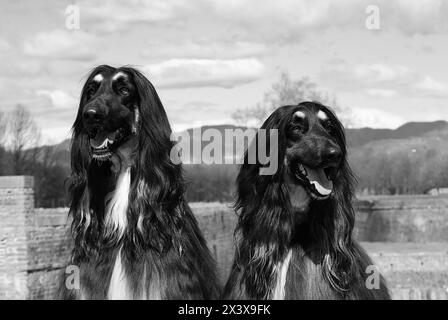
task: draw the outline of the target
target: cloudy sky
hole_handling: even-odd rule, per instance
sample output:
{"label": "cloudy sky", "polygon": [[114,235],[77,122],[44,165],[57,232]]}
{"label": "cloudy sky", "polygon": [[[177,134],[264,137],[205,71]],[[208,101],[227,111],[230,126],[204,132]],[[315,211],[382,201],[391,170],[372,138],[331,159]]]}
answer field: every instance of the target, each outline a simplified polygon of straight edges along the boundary
{"label": "cloudy sky", "polygon": [[[99,64],[123,65],[130,64],[139,67],[154,84],[160,95],[175,130],[206,124],[231,123],[231,114],[235,109],[254,105],[278,78],[281,72],[288,72],[293,79],[307,76],[322,89],[336,96],[339,104],[353,110],[355,126],[396,127],[407,121],[448,120],[448,1],[439,0],[349,1],[283,0],[271,1],[249,0],[228,0],[74,1],[48,0],[40,1],[0,0],[0,110],[7,112],[19,103],[28,107],[42,130],[45,143],[55,143],[67,137],[76,113],[80,89],[90,69]],[[80,29],[67,29],[67,5],[76,4],[80,13]],[[366,10],[368,5],[375,5],[379,10],[379,29],[366,28],[366,22],[373,11]]]}

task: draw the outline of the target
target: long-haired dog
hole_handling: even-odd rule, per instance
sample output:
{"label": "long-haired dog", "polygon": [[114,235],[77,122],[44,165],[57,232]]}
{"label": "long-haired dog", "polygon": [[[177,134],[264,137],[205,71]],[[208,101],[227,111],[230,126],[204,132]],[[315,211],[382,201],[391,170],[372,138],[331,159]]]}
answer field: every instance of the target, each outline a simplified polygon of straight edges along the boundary
{"label": "long-haired dog", "polygon": [[[375,269],[366,269],[373,263],[365,252],[352,238],[354,223],[354,210],[352,206],[353,186],[354,179],[346,158],[347,152],[343,126],[330,109],[318,103],[306,102],[297,105],[283,106],[274,111],[261,127],[269,133],[273,129],[278,130],[278,156],[279,168],[274,175],[260,175],[260,170],[263,166],[258,160],[248,164],[248,151],[237,178],[238,196],[235,209],[239,211],[239,219],[236,231],[239,239],[233,266],[223,296],[228,299],[389,299],[389,294],[382,277],[377,273],[378,283],[367,281]],[[259,132],[253,143],[257,144],[253,152],[262,147]]]}
{"label": "long-haired dog", "polygon": [[195,219],[185,200],[181,165],[171,163],[170,154],[174,142],[170,140],[171,130],[164,108],[152,84],[136,69],[128,67],[114,68],[103,64],[92,71],[83,87],[77,117],[74,123],[71,150],[72,175],[69,181],[69,191],[71,196],[70,211],[74,244],[71,263],[80,269],[80,289],[70,290],[62,285],[62,297],[78,299],[206,299],[215,298],[219,295],[214,263]]}

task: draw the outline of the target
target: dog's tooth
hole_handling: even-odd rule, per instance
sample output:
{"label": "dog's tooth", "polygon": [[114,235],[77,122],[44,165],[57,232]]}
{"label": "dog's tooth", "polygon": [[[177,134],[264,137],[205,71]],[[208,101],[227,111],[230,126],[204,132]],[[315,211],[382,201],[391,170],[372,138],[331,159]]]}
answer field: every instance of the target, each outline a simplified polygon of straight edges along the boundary
{"label": "dog's tooth", "polygon": [[107,140],[109,140],[108,139],[104,140],[102,144],[99,146],[94,148],[97,149],[102,149],[107,147],[107,142],[108,144]]}
{"label": "dog's tooth", "polygon": [[307,173],[305,169],[301,163],[299,167],[301,173],[304,175],[307,175]]}

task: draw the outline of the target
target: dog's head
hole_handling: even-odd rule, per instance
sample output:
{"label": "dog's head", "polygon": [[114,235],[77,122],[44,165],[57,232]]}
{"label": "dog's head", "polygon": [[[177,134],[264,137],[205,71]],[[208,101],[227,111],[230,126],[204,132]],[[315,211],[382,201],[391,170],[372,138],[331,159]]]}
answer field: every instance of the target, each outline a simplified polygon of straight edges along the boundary
{"label": "dog's head", "polygon": [[128,68],[115,68],[108,66],[101,66],[93,70],[86,82],[83,89],[78,114],[77,125],[82,132],[88,136],[92,156],[95,160],[102,161],[108,160],[119,146],[135,136],[137,132],[139,116],[139,108],[142,100],[138,85],[135,78],[135,70]]}
{"label": "dog's head", "polygon": [[299,185],[305,189],[311,200],[324,200],[329,198],[334,191],[335,183],[344,161],[346,153],[345,141],[343,127],[332,111],[327,107],[318,103],[308,102],[304,102],[295,107],[290,108],[289,113],[282,129],[284,130],[286,141],[286,147],[284,157],[284,163],[286,167],[285,174],[289,185]]}
{"label": "dog's head", "polygon": [[[255,195],[266,197],[270,195],[286,195],[294,211],[307,212],[312,202],[318,203],[333,199],[346,191],[351,194],[352,176],[346,157],[347,152],[343,126],[332,110],[328,107],[316,102],[304,102],[297,105],[288,105],[276,109],[263,124],[254,141],[256,148],[249,148],[245,156],[245,163],[240,170],[239,181],[239,203],[248,201]],[[264,150],[258,150],[268,145],[270,146],[277,145],[276,150],[268,150],[271,158],[276,155],[279,165],[277,171],[271,175],[259,175],[260,168],[267,166],[259,160],[259,153],[263,154]],[[249,163],[250,156],[249,152],[256,152],[257,163],[253,165]],[[264,143],[261,134],[266,134],[269,143]],[[274,136],[270,134],[274,130],[278,133]],[[271,191],[275,187],[280,188],[275,192]],[[278,141],[271,141],[275,136]]]}
{"label": "dog's head", "polygon": [[[149,244],[157,249],[169,246],[172,237],[171,230],[162,230],[161,225],[170,225],[162,219],[180,219],[181,211],[171,214],[183,198],[183,182],[181,165],[172,163],[170,154],[175,142],[170,139],[171,129],[165,110],[155,89],[149,80],[135,68],[127,67],[116,68],[102,64],[91,71],[83,87],[76,119],[73,126],[73,137],[71,143],[71,163],[72,173],[67,185],[70,195],[70,211],[74,218],[73,222],[77,239],[81,246],[97,248],[100,235],[98,230],[105,216],[108,193],[119,185],[120,177],[126,177],[124,186],[129,185],[129,192],[128,218],[132,220],[129,225],[139,225],[140,235],[134,239],[141,245]],[[171,213],[166,215],[159,214],[166,211]]]}
{"label": "dog's head", "polygon": [[[294,244],[313,252],[312,260],[322,264],[325,276],[335,290],[342,292],[349,288],[354,274],[358,273],[351,235],[354,224],[354,212],[352,204],[354,177],[348,164],[345,136],[343,126],[331,109],[317,102],[304,102],[299,104],[280,107],[273,112],[263,124],[259,132],[246,153],[245,158],[238,175],[238,197],[234,207],[241,211],[237,229],[241,231],[242,239],[240,247],[241,259],[246,265],[246,288],[254,298],[267,298],[274,282],[274,271],[279,262],[286,257],[287,251]],[[258,155],[266,154],[261,149],[267,146],[270,159],[277,154],[278,170],[270,175],[262,175],[260,169],[271,164]],[[257,158],[256,163],[250,163],[250,152],[256,152]],[[273,148],[272,138],[277,138],[277,147]],[[264,138],[264,133],[270,133]]]}

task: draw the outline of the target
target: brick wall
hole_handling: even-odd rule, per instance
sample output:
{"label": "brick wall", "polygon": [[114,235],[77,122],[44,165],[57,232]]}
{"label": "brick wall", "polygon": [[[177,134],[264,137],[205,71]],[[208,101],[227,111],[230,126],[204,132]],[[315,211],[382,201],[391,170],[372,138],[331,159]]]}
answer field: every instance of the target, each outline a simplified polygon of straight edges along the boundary
{"label": "brick wall", "polygon": [[69,257],[70,247],[69,226],[66,207],[58,209],[34,209],[33,213],[28,216],[27,242],[28,248],[28,263],[27,267],[28,277],[27,279],[28,299],[49,299],[53,298],[59,284],[59,276]]}
{"label": "brick wall", "polygon": [[355,233],[360,241],[377,242],[444,242],[448,243],[448,196],[412,195],[414,196],[379,196],[363,198],[356,203],[356,228]]}
{"label": "brick wall", "polygon": [[33,179],[29,177],[2,177],[0,180],[0,299],[8,298],[13,299],[23,299],[27,298],[27,265],[28,261],[27,242],[27,221],[28,215],[33,211]]}
{"label": "brick wall", "polygon": [[[448,197],[412,196],[414,197],[382,197],[366,198],[356,203],[357,221],[354,234],[361,241],[369,241],[364,246],[386,277],[395,299],[448,299]],[[29,177],[0,177],[0,299],[53,299],[58,283],[58,276],[63,269],[68,258],[70,244],[68,234],[67,209],[33,209],[33,180]],[[225,280],[232,262],[234,251],[234,232],[236,217],[229,205],[217,203],[192,203],[191,206],[212,253],[217,261],[221,280]]]}

